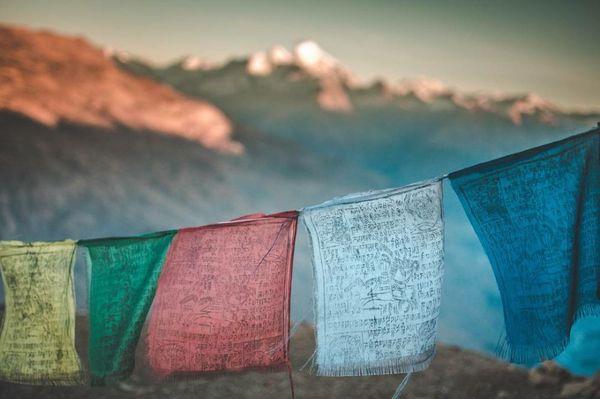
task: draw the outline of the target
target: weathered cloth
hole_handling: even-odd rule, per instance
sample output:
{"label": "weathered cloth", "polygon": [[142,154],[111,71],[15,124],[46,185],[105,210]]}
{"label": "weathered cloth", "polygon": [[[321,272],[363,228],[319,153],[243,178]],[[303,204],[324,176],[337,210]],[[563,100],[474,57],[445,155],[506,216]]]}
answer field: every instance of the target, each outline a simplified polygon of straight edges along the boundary
{"label": "weathered cloth", "polygon": [[224,223],[180,230],[174,238],[159,281],[148,329],[148,354],[150,367],[160,376],[179,376],[205,372],[242,370],[252,368],[285,368],[288,363],[289,314],[292,261],[296,229],[297,215],[295,211],[266,216],[254,215]]}
{"label": "weathered cloth", "polygon": [[170,242],[176,231],[144,235],[139,237],[99,239],[79,242],[80,245],[86,247],[88,251],[89,303],[89,318],[90,326],[88,351],[91,382],[94,386],[123,380],[131,374],[135,366],[135,353],[140,334],[155,293],[157,283]]}
{"label": "weathered cloth", "polygon": [[74,385],[82,382],[82,372],[74,341],[75,325],[75,314],[73,276],[73,266],[75,242],[70,240],[61,242],[47,242],[26,243],[15,241],[0,242],[0,265],[5,291],[5,311],[0,338],[0,379],[16,383],[39,385]]}
{"label": "weathered cloth", "polygon": [[417,372],[426,368],[434,357],[443,270],[443,245],[442,186],[438,179],[400,188],[353,194],[302,210],[302,218],[308,230],[313,250],[313,260],[316,289],[316,335],[317,347],[314,365],[319,376],[339,376],[374,375]]}
{"label": "weathered cloth", "polygon": [[514,362],[529,363],[556,357],[568,343],[571,326],[580,317],[600,314],[600,302],[597,294],[600,272],[600,137],[597,130],[465,169],[450,175],[451,182],[479,238],[492,266],[499,287],[504,309],[506,337],[500,348],[501,355]]}

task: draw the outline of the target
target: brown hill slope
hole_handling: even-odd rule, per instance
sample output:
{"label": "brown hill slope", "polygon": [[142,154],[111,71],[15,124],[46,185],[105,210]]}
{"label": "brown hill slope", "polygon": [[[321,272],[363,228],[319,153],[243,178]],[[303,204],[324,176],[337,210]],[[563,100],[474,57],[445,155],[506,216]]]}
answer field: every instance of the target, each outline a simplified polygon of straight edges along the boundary
{"label": "brown hill slope", "polygon": [[0,26],[0,110],[7,110],[23,114],[48,126],[55,126],[59,121],[109,128],[121,125],[134,129],[147,130],[184,137],[196,141],[209,148],[225,152],[240,153],[243,149],[242,145],[231,139],[232,124],[219,109],[204,101],[191,99],[162,84],[122,71],[100,50],[83,39],[62,36],[44,31],[32,31],[22,28]]}
{"label": "brown hill slope", "polygon": [[[477,353],[441,344],[435,359],[428,369],[414,375],[401,397],[406,399],[549,399],[600,398],[600,375],[593,379],[578,378],[550,363],[529,372],[523,369]],[[256,372],[209,376],[190,381],[160,383],[151,377],[144,362],[144,344],[138,346],[136,373],[129,381],[106,387],[41,387],[9,384],[0,381],[0,399],[50,398],[73,399],[103,398],[108,399],[143,398],[170,398],[174,399],[195,398],[213,399],[238,398],[284,399],[291,398],[289,381],[286,372]],[[332,378],[314,376],[306,369],[298,371],[310,356],[314,348],[313,330],[305,324],[292,339],[291,349],[294,385],[297,399],[309,399],[391,398],[403,376],[399,375],[385,376]],[[85,347],[87,324],[81,317],[78,321],[78,347],[85,363]]]}

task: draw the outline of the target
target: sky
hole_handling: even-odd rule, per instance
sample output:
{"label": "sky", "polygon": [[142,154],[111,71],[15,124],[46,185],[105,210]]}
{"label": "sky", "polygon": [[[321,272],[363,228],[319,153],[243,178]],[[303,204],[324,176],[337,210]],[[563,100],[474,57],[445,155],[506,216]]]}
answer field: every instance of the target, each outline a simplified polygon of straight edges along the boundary
{"label": "sky", "polygon": [[234,56],[241,56],[279,44],[290,47],[304,39],[313,39],[362,79],[383,78],[393,81],[420,76],[438,79],[452,87],[467,91],[486,91],[516,93],[534,92],[567,108],[580,109],[600,109],[600,1],[474,1],[304,0],[217,0],[176,0],[82,1],[56,0],[50,1],[0,0],[0,23],[15,24],[84,36],[97,44],[125,51],[158,63],[167,63],[187,55],[196,55],[211,61],[221,61]]}

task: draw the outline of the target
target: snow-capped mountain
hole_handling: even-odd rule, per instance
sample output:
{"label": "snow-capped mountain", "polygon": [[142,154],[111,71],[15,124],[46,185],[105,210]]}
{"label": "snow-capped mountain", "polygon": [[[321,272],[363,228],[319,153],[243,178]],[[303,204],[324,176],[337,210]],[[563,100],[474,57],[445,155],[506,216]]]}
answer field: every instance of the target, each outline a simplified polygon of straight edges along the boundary
{"label": "snow-capped mountain", "polygon": [[[212,68],[186,70],[180,62],[162,68],[152,67],[140,62],[116,62],[125,69],[163,82],[190,96],[206,99],[219,107],[239,125],[250,127],[277,138],[292,139],[328,156],[352,153],[354,161],[360,161],[387,173],[411,175],[397,163],[397,153],[409,147],[414,154],[426,138],[443,152],[455,147],[457,151],[464,145],[494,148],[499,152],[512,148],[511,140],[526,142],[525,133],[535,142],[541,142],[544,137],[551,137],[553,132],[594,125],[600,117],[599,113],[572,112],[561,108],[533,94],[511,95],[492,93],[469,93],[450,87],[439,81],[422,77],[391,82],[385,80],[362,82],[338,60],[312,41],[303,41],[290,50],[280,46],[229,61]],[[469,162],[468,154],[462,161]]]}
{"label": "snow-capped mountain", "polygon": [[351,112],[353,107],[344,87],[351,81],[349,72],[341,65],[339,61],[327,53],[316,43],[312,41],[302,41],[291,52],[284,47],[279,45],[273,47],[267,51],[260,51],[249,56],[246,65],[246,70],[249,75],[262,77],[267,76],[280,67],[296,66],[298,69],[319,82],[319,90],[316,99],[322,108],[332,111],[341,112]]}
{"label": "snow-capped mountain", "polygon": [[[558,106],[534,93],[530,93],[522,95],[511,95],[494,93],[490,94],[467,94],[451,88],[438,80],[421,77],[414,79],[406,79],[391,87],[391,92],[401,96],[413,95],[423,102],[431,104],[441,99],[447,98],[456,106],[474,112],[488,112],[507,117],[516,125],[520,125],[526,116],[536,117],[540,122],[551,125],[556,123],[561,115],[578,115],[585,116],[587,113],[576,113],[564,111]],[[597,114],[589,112],[589,116],[593,119]]]}
{"label": "snow-capped mountain", "polygon": [[[533,93],[520,94],[476,93],[468,93],[448,86],[439,80],[423,77],[404,79],[394,83],[381,80],[374,82],[364,82],[314,41],[307,40],[299,43],[291,50],[281,45],[276,45],[265,51],[259,51],[251,54],[247,57],[235,59],[224,63],[213,63],[197,57],[188,57],[166,68],[152,68],[156,73],[168,82],[178,71],[190,73],[176,78],[178,83],[200,79],[207,81],[226,72],[228,81],[224,86],[240,83],[233,91],[243,91],[246,82],[239,69],[235,65],[244,64],[243,72],[246,77],[252,77],[262,81],[262,86],[275,85],[281,87],[286,81],[291,85],[300,81],[313,81],[317,88],[313,95],[313,100],[323,109],[331,112],[350,113],[366,104],[373,105],[373,101],[377,100],[381,106],[393,104],[406,109],[417,107],[434,110],[455,108],[475,113],[493,114],[505,118],[516,125],[522,124],[525,119],[532,119],[544,124],[551,125],[560,123],[561,119],[570,118],[592,120],[597,118],[598,112],[575,112],[563,109]],[[296,95],[293,90],[288,90],[290,95]],[[128,62],[120,60],[123,65],[128,66]]]}
{"label": "snow-capped mountain", "polygon": [[198,70],[205,70],[214,68],[213,64],[205,60],[198,57],[186,57],[182,63],[182,68],[189,71]]}
{"label": "snow-capped mountain", "polygon": [[307,40],[299,43],[291,51],[281,45],[276,45],[265,51],[261,51],[251,54],[247,59],[247,72],[252,75],[259,76],[265,76],[271,74],[271,72],[281,66],[295,65],[296,66],[311,76],[318,78],[331,78],[334,76],[338,79],[345,82],[349,80],[350,76],[349,71],[345,69],[339,61],[324,50],[320,45],[313,41]]}

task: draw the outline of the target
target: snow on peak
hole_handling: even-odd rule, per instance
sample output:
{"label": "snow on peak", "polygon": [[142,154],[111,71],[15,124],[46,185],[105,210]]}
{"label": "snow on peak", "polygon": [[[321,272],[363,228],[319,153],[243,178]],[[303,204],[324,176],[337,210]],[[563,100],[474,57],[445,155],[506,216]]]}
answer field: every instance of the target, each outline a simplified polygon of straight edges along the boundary
{"label": "snow on peak", "polygon": [[249,58],[246,67],[247,72],[251,75],[258,76],[265,76],[270,74],[273,69],[273,65],[270,61],[268,55],[263,51],[252,54]]}
{"label": "snow on peak", "polygon": [[393,87],[393,91],[398,94],[404,96],[404,95],[413,94],[423,102],[430,103],[438,97],[442,95],[452,94],[452,92],[449,87],[439,80],[423,77],[413,78],[415,79],[404,79],[397,85]]}
{"label": "snow on peak", "polygon": [[358,80],[353,73],[340,63],[340,61],[325,51],[314,41],[303,41],[294,48],[294,52],[296,64],[311,75],[317,77],[328,77],[336,79],[350,85],[357,85]]}
{"label": "snow on peak", "polygon": [[539,113],[541,120],[549,124],[555,123],[556,119],[554,113],[560,110],[556,105],[534,93],[528,93],[527,95],[515,100],[508,110],[507,113],[509,117],[515,124],[520,125],[522,122],[523,116],[528,115],[533,115]]}
{"label": "snow on peak", "polygon": [[284,65],[295,65],[310,75],[318,78],[328,75],[336,75],[343,80],[350,80],[351,74],[342,67],[339,61],[322,49],[316,42],[309,40],[305,40],[296,45],[292,51],[280,45],[273,46],[267,52],[261,51],[255,53],[249,56],[247,63],[246,69],[249,74],[257,76],[265,76],[270,74],[276,67]]}
{"label": "snow on peak", "polygon": [[353,80],[350,73],[343,68],[337,59],[333,57],[326,52],[314,41],[306,40],[298,44],[294,49],[294,53],[295,63],[301,68],[309,74],[319,79],[320,85],[320,91],[317,97],[317,101],[321,107],[327,110],[337,112],[347,113],[353,111],[353,106],[344,86]]}
{"label": "snow on peak", "polygon": [[[329,111],[347,113],[355,109],[350,94],[353,90],[367,88],[369,84],[358,79],[335,58],[328,53],[315,41],[306,40],[297,44],[291,51],[280,45],[252,54],[248,59],[246,66],[247,73],[256,76],[267,76],[280,66],[293,65],[300,69],[305,75],[317,80],[319,89],[316,99],[321,107]],[[452,105],[473,112],[487,112],[497,114],[510,120],[515,124],[521,124],[526,116],[534,117],[547,124],[556,123],[557,114],[562,112],[557,106],[535,94],[529,94],[522,96],[512,96],[496,93],[468,93],[457,90],[436,79],[421,76],[416,78],[406,79],[391,85],[384,81],[379,84],[381,94],[389,101],[401,97],[412,96],[424,104],[445,106]]]}
{"label": "snow on peak", "polygon": [[247,62],[246,69],[250,75],[259,76],[265,76],[270,74],[277,66],[293,64],[295,60],[293,54],[284,47],[280,45],[277,45],[270,48],[268,52],[260,51],[250,55]]}
{"label": "snow on peak", "polygon": [[535,93],[529,93],[525,95],[521,101],[522,104],[529,109],[540,110],[553,110],[557,108],[557,106],[551,102],[543,98]]}
{"label": "snow on peak", "polygon": [[307,40],[299,43],[294,49],[294,53],[299,64],[308,68],[314,68],[320,65],[335,66],[338,64],[337,60],[324,51],[315,41]]}
{"label": "snow on peak", "polygon": [[196,56],[187,56],[182,62],[182,69],[187,71],[204,70],[208,70],[213,68],[217,65],[211,62]]}
{"label": "snow on peak", "polygon": [[543,122],[550,125],[556,123],[558,113],[562,112],[559,107],[536,94],[530,93],[523,96],[511,96],[499,93],[464,93],[449,87],[439,80],[422,77],[412,79],[406,79],[392,87],[392,94],[399,96],[413,95],[424,103],[431,104],[440,99],[448,99],[456,106],[473,112],[482,111],[494,113],[510,119],[516,125],[521,125],[525,116],[534,116]]}
{"label": "snow on peak", "polygon": [[294,55],[287,49],[283,46],[279,45],[275,45],[269,50],[267,55],[269,60],[276,65],[288,65],[294,63]]}
{"label": "snow on peak", "polygon": [[269,76],[278,66],[287,65],[295,65],[308,75],[318,80],[320,88],[316,100],[323,109],[336,112],[351,112],[353,107],[345,88],[353,82],[352,75],[342,67],[336,59],[324,51],[316,42],[308,40],[299,43],[292,52],[280,45],[275,46],[267,51],[259,51],[249,56],[246,66],[247,73],[254,76]]}

